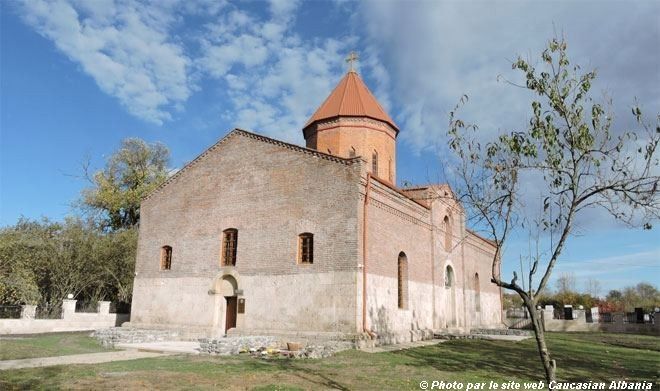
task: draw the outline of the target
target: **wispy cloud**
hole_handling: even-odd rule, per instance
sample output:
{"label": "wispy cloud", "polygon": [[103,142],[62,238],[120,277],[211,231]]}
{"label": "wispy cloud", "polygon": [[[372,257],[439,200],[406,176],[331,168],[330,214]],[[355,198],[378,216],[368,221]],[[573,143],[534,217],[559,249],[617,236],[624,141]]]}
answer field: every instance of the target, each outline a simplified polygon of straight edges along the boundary
{"label": "wispy cloud", "polygon": [[387,67],[391,81],[389,92],[402,129],[401,137],[416,149],[443,147],[446,143],[447,115],[464,93],[470,95],[470,102],[463,112],[463,118],[480,125],[483,132],[494,134],[502,130],[516,130],[526,125],[530,111],[530,93],[497,80],[500,74],[509,80],[519,80],[519,74],[511,69],[511,62],[519,55],[535,60],[547,41],[555,34],[567,36],[571,58],[585,69],[597,67],[599,77],[594,92],[602,91],[613,96],[620,130],[631,124],[630,108],[636,96],[653,113],[660,105],[660,27],[656,16],[660,13],[660,2],[645,2],[605,1],[594,7],[594,3],[502,1],[486,2],[389,2],[369,0],[361,3],[357,24],[362,26],[371,48]]}
{"label": "wispy cloud", "polygon": [[210,33],[202,39],[202,56],[197,62],[202,71],[223,82],[229,87],[227,92],[232,106],[225,110],[225,117],[239,126],[263,132],[288,141],[299,142],[301,126],[316,107],[329,92],[340,77],[342,57],[351,38],[340,40],[331,38],[316,40],[307,40],[297,34],[293,29],[297,4],[293,2],[272,1],[269,14],[265,17],[236,10],[220,20],[206,25]]}
{"label": "wispy cloud", "polygon": [[128,2],[49,1],[35,0],[22,2],[21,11],[24,19],[41,34],[54,42],[57,48],[82,67],[83,71],[91,76],[104,92],[117,98],[126,109],[136,116],[157,124],[172,118],[172,112],[179,109],[192,93],[193,87],[188,75],[190,60],[184,53],[183,47],[169,36],[169,29],[176,19],[169,5]]}
{"label": "wispy cloud", "polygon": [[559,261],[553,274],[552,284],[561,273],[568,273],[575,276],[579,284],[584,285],[590,280],[598,280],[606,289],[619,288],[636,284],[643,281],[656,285],[660,285],[660,248],[651,250],[622,254],[605,257],[582,259],[570,258]]}
{"label": "wispy cloud", "polygon": [[102,91],[117,98],[130,113],[149,122],[160,124],[172,119],[185,105],[189,97],[207,81],[213,82],[210,87],[224,90],[228,99],[221,108],[223,118],[236,126],[257,130],[288,141],[300,141],[300,128],[312,111],[329,92],[340,76],[347,45],[355,42],[355,37],[345,36],[324,39],[301,37],[294,29],[299,1],[271,0],[266,9],[242,9],[233,4],[211,1],[172,1],[147,3],[125,0],[94,2],[71,0],[48,1],[38,0],[23,2],[20,10],[24,19],[94,79]]}

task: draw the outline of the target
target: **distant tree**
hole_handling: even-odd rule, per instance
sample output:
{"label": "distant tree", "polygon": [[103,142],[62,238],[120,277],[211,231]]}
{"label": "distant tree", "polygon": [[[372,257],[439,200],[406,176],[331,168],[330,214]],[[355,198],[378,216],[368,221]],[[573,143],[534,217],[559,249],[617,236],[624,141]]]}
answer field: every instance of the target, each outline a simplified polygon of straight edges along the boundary
{"label": "distant tree", "polygon": [[652,311],[656,307],[660,307],[660,291],[654,286],[648,283],[641,283],[637,284],[635,288],[640,300],[637,306],[645,309],[648,311]]}
{"label": "distant tree", "polygon": [[140,139],[134,138],[129,138],[122,141],[120,149],[113,153],[106,162],[105,168],[90,176],[87,166],[84,173],[93,185],[83,191],[81,201],[84,209],[90,212],[98,219],[104,229],[116,230],[134,227],[139,221],[139,210],[141,199],[167,179],[169,158],[169,151],[167,147],[159,143],[150,144]]}
{"label": "distant tree", "polygon": [[[548,349],[541,320],[536,310],[539,295],[543,295],[556,263],[569,237],[573,234],[576,217],[588,208],[603,208],[615,218],[631,225],[650,229],[652,221],[660,216],[660,207],[657,145],[660,141],[660,114],[651,125],[645,120],[639,107],[632,109],[639,130],[613,135],[610,131],[613,115],[589,96],[596,71],[582,72],[579,66],[570,64],[564,39],[555,38],[549,42],[538,64],[519,58],[513,63],[513,69],[521,71],[524,76],[524,84],[518,86],[533,93],[531,119],[525,128],[502,134],[490,141],[478,134],[478,126],[461,121],[457,116],[458,107],[466,102],[466,96],[450,114],[449,134],[450,146],[459,158],[454,173],[457,179],[453,186],[474,225],[488,232],[496,247],[492,265],[492,283],[519,294],[530,313],[539,353],[547,382],[555,380],[556,364]],[[503,250],[512,232],[522,232],[526,224],[537,224],[553,237],[544,256],[534,261],[529,274],[528,290],[520,287],[516,271],[510,281],[504,281],[499,273]],[[536,222],[527,220],[522,179],[535,179],[534,186],[544,193],[543,214]],[[538,272],[543,273],[536,289],[532,289],[532,278]]]}
{"label": "distant tree", "polygon": [[556,286],[558,293],[563,294],[571,292],[574,293],[576,292],[576,279],[574,274],[570,273],[562,273],[557,279]]}
{"label": "distant tree", "polygon": [[590,277],[587,281],[586,286],[586,293],[589,293],[592,297],[597,298],[600,296],[600,292],[602,291],[602,287],[600,281],[596,279]]}
{"label": "distant tree", "polygon": [[519,308],[523,305],[522,301],[518,295],[516,294],[508,293],[504,293],[503,296],[503,306],[505,309],[514,308]]}
{"label": "distant tree", "polygon": [[660,293],[653,285],[646,283],[640,283],[634,286],[625,287],[621,295],[620,302],[623,310],[628,311],[632,311],[636,308],[642,308],[648,311],[652,311],[655,307],[660,305]]}
{"label": "distant tree", "polygon": [[623,295],[622,295],[621,291],[617,290],[610,290],[606,296],[606,300],[614,302],[618,302],[622,300]]}

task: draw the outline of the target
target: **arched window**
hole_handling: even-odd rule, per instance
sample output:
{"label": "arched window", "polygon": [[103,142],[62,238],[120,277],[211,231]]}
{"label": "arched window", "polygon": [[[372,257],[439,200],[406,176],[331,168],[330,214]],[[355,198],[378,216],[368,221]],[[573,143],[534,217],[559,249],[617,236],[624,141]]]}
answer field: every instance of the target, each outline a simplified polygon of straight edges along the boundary
{"label": "arched window", "polygon": [[446,268],[445,277],[445,286],[446,288],[450,288],[453,286],[454,282],[454,274],[453,270],[451,266],[447,266]]}
{"label": "arched window", "polygon": [[172,247],[167,245],[161,247],[160,262],[160,266],[161,270],[170,270],[171,268],[172,254]]}
{"label": "arched window", "polygon": [[452,226],[450,216],[446,215],[443,220],[444,240],[445,244],[444,242],[445,249],[447,252],[451,251],[452,245]]}
{"label": "arched window", "polygon": [[222,244],[221,265],[224,266],[236,266],[237,250],[237,240],[238,232],[236,228],[231,228],[223,231],[223,240]]}
{"label": "arched window", "polygon": [[298,261],[299,263],[308,264],[313,264],[313,254],[314,249],[313,242],[313,233],[303,233],[299,235],[299,248],[298,255],[299,253]]}
{"label": "arched window", "polygon": [[479,277],[478,273],[475,273],[474,278],[474,289],[473,287],[475,294],[475,311],[479,313],[481,308],[480,303],[480,288]]}
{"label": "arched window", "polygon": [[378,176],[378,155],[377,151],[374,150],[372,156],[372,174],[376,176]]}
{"label": "arched window", "polygon": [[407,257],[404,252],[400,252],[398,258],[398,274],[397,272],[398,280],[398,308],[403,309],[407,309],[408,305],[408,266]]}
{"label": "arched window", "polygon": [[356,156],[356,152],[355,148],[351,146],[350,150],[349,151],[349,157],[352,158]]}

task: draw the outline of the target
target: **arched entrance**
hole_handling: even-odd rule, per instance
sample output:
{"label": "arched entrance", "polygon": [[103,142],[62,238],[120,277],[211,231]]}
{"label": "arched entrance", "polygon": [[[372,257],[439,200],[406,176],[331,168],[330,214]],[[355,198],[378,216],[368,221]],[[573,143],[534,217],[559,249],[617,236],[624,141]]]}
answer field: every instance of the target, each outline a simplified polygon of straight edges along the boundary
{"label": "arched entrance", "polygon": [[219,331],[222,330],[225,334],[228,330],[236,327],[238,302],[237,297],[238,283],[235,277],[231,275],[224,275],[216,280],[213,290],[215,297],[215,307],[214,328]]}

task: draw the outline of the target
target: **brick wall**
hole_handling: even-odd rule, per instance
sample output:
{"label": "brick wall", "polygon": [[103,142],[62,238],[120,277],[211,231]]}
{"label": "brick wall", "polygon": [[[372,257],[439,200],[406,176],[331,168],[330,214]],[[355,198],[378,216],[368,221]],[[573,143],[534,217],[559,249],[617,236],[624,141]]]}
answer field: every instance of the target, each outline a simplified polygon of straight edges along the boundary
{"label": "brick wall", "polygon": [[383,122],[361,117],[343,117],[324,121],[320,121],[305,129],[307,146],[322,152],[330,152],[334,155],[348,158],[352,147],[356,150],[356,156],[362,156],[367,163],[367,169],[371,172],[372,164],[372,156],[375,149],[378,153],[378,176],[382,179],[396,184],[396,131],[389,125]]}
{"label": "brick wall", "polygon": [[[320,310],[312,303],[303,307],[291,302],[292,297],[305,295],[317,297],[328,293],[326,285],[312,283],[319,278],[309,278],[307,285],[299,279],[282,280],[272,291],[264,281],[248,276],[306,275],[346,271],[351,276],[357,271],[357,213],[360,161],[334,158],[241,131],[234,131],[159,190],[142,203],[132,321],[139,324],[162,323],[223,327],[223,317],[213,316],[214,308],[224,304],[207,293],[227,270],[220,266],[221,238],[223,229],[234,228],[238,229],[237,264],[232,270],[238,275],[238,288],[242,291],[252,317],[274,318],[271,314],[280,312],[298,320],[280,324],[303,330],[313,328],[294,312],[307,313]],[[345,287],[342,292],[332,295],[326,306],[345,310],[327,323],[355,330],[355,278],[346,277],[337,282]],[[297,264],[298,235],[304,232],[314,233],[314,263],[310,265]],[[171,270],[161,271],[159,260],[160,248],[164,245],[173,246]],[[280,294],[284,300],[278,300],[278,290],[287,291]],[[268,301],[264,297],[265,289],[269,291]],[[259,281],[258,285],[250,285],[249,281]]]}

